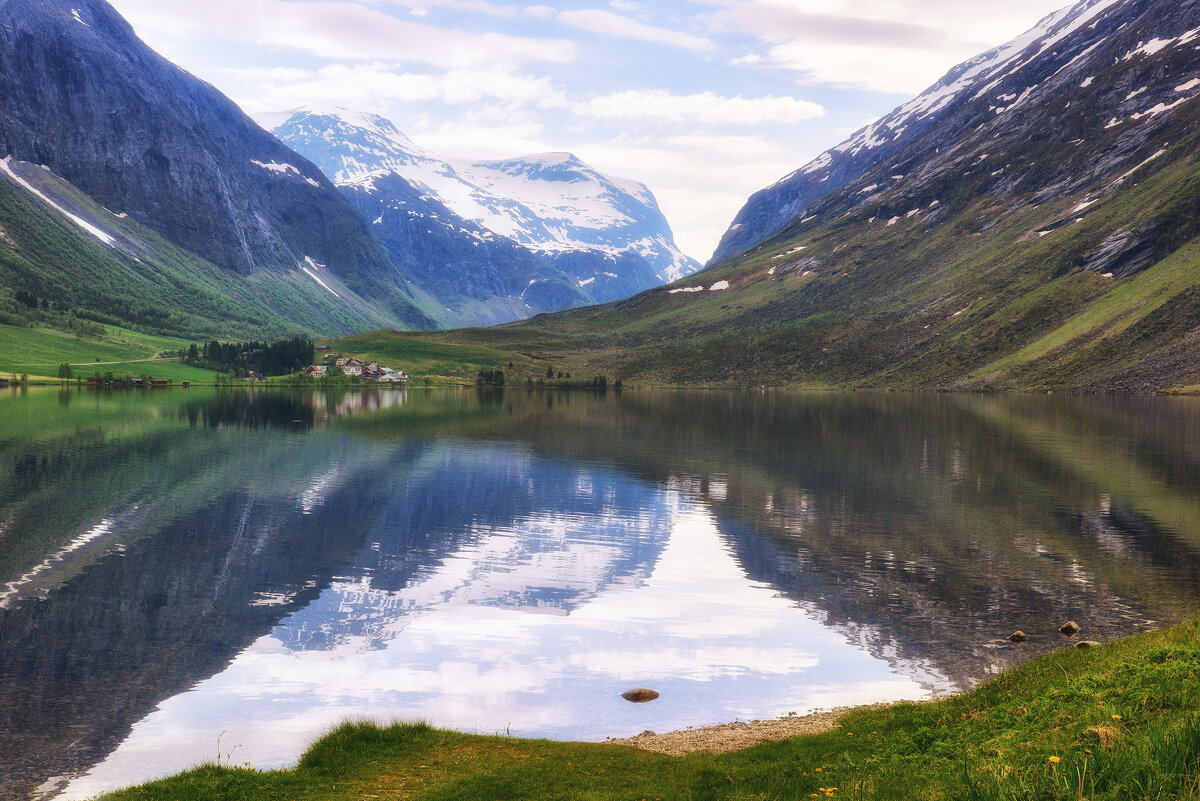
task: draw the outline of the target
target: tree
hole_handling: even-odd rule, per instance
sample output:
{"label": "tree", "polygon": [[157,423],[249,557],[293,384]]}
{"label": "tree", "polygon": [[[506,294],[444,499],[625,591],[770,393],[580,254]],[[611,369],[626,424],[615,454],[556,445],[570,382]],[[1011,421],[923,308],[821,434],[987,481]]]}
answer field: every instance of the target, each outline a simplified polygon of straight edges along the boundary
{"label": "tree", "polygon": [[547,367],[546,376],[547,379],[554,379],[555,375],[554,371],[551,365]]}
{"label": "tree", "polygon": [[64,363],[59,365],[58,372],[58,377],[61,379],[70,379],[74,377],[73,371],[69,363]]}

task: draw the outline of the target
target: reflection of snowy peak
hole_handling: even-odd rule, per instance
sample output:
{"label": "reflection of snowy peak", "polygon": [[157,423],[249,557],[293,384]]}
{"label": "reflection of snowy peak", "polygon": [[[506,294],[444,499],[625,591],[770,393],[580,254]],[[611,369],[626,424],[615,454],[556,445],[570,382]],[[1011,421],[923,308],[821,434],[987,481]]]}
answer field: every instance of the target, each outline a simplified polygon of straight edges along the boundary
{"label": "reflection of snowy peak", "polygon": [[[420,454],[406,453],[407,464],[388,491],[393,503],[383,513],[371,544],[361,551],[353,567],[305,610],[299,611],[276,636],[297,649],[331,649],[357,639],[356,648],[378,648],[404,629],[413,618],[437,609],[465,605],[483,605],[564,617],[615,586],[636,586],[652,573],[681,509],[677,497],[614,471],[544,459],[508,446],[471,450],[456,446],[439,446]],[[319,480],[323,492],[330,492],[324,477]],[[478,516],[481,509],[488,509],[487,522]]]}
{"label": "reflection of snowy peak", "polygon": [[[550,266],[586,298],[579,302],[614,300],[694,272],[699,265],[679,251],[652,193],[643,184],[604,176],[569,153],[548,153],[497,161],[467,163],[447,161],[415,145],[387,119],[338,108],[331,111],[303,110],[295,112],[273,132],[284,142],[316,163],[369,218],[397,261],[408,264],[423,257],[408,239],[402,249],[390,234],[400,222],[450,219],[455,229],[468,239],[491,238],[491,248],[519,247],[530,266],[525,282],[550,278],[536,268]],[[398,220],[376,212],[396,205],[385,183],[401,178],[410,188]],[[445,301],[437,283],[446,277],[441,269],[441,277],[429,275],[425,288]],[[547,310],[544,306],[528,308],[526,314]],[[474,300],[488,300],[475,292]],[[506,250],[505,257],[519,258]]]}
{"label": "reflection of snowy peak", "polygon": [[[1076,31],[1093,24],[1102,13],[1120,0],[1085,0],[1050,14],[1031,30],[1012,41],[960,64],[925,92],[862,129],[843,142],[796,171],[752,196],[724,235],[711,261],[719,261],[741,252],[772,235],[823,198],[856,181],[878,163],[920,139],[929,129],[954,123],[949,119],[962,107],[987,95],[1015,74],[1054,49]],[[1004,94],[994,99],[991,111],[998,116],[1023,105],[1036,85],[1023,92]],[[1076,60],[1088,54],[1079,53]]]}

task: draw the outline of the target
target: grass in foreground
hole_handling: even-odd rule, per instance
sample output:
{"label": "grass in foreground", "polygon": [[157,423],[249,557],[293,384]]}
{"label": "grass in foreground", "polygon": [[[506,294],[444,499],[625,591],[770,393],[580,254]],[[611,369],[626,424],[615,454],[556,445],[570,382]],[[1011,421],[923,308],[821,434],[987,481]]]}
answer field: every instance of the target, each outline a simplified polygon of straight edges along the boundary
{"label": "grass in foreground", "polygon": [[1089,649],[1059,652],[1008,672],[969,693],[929,704],[907,704],[850,713],[834,732],[773,743],[727,755],[696,754],[679,759],[608,744],[564,743],[457,734],[418,724],[381,727],[364,723],[347,723],[316,743],[294,769],[272,772],[207,765],[178,776],[104,796],[105,801],[170,800],[347,799],[557,799],[579,801],[610,799],[807,799],[811,798],[948,799],[1200,799],[1200,623],[1193,623]]}

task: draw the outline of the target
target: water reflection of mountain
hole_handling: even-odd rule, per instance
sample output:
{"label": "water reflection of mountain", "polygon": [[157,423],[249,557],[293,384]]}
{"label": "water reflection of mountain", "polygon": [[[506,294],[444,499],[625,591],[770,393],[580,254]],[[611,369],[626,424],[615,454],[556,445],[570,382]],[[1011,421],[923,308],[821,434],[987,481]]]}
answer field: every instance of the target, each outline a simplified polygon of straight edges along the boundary
{"label": "water reflection of mountain", "polygon": [[[289,402],[221,400],[148,415],[134,434],[128,421],[88,430],[88,447],[78,448],[80,432],[67,427],[64,446],[54,449],[60,485],[44,459],[37,478],[23,472],[30,501],[9,497],[10,521],[36,517],[26,503],[51,503],[79,492],[56,518],[67,538],[27,533],[21,541],[45,543],[44,562],[13,572],[0,609],[0,710],[0,797],[24,798],[61,784],[54,778],[77,775],[104,758],[157,703],[222,670],[235,656],[286,619],[295,624],[278,629],[294,647],[320,647],[349,636],[386,637],[382,620],[415,611],[418,601],[397,595],[449,557],[498,538],[505,529],[545,522],[546,535],[508,554],[489,576],[467,577],[463,586],[488,589],[485,600],[541,609],[571,608],[613,581],[635,580],[649,571],[663,544],[637,524],[662,512],[646,500],[654,492],[616,474],[546,461],[519,448],[441,444],[431,441],[370,443],[333,436],[291,437],[299,408]],[[543,559],[571,559],[584,554],[568,581],[503,583],[497,575]],[[608,540],[560,537],[553,523],[608,515],[617,521]],[[349,616],[324,615],[323,600],[363,590],[375,604]],[[0,465],[26,463],[27,442],[0,442]],[[89,482],[116,465],[126,473],[123,479]]]}
{"label": "water reflection of mountain", "polygon": [[[1031,654],[1063,645],[1054,629],[1067,618],[1079,621],[1088,638],[1103,639],[1191,616],[1200,590],[1200,405],[1151,399],[785,394],[626,393],[621,398],[579,399],[556,415],[537,415],[516,427],[543,451],[605,457],[714,505],[721,528],[750,577],[772,585],[867,649],[936,689],[967,686]],[[1035,636],[1021,649],[1002,642],[1016,628]]]}
{"label": "water reflection of mountain", "polygon": [[[481,403],[475,393],[281,396],[77,398],[65,406],[52,396],[24,424],[18,415],[0,416],[0,648],[0,797],[25,797],[49,778],[83,770],[107,754],[154,705],[215,673],[268,631],[292,649],[379,646],[410,618],[438,606],[481,603],[552,615],[580,607],[613,584],[635,583],[654,569],[672,511],[663,500],[665,486],[714,508],[722,535],[748,576],[771,586],[862,647],[932,687],[965,686],[1009,661],[1058,643],[1053,627],[1072,616],[1096,639],[1190,616],[1200,593],[1200,415],[1195,404],[1129,399],[680,393],[569,394],[510,391]],[[1016,627],[1036,635],[1027,648],[990,647]]]}
{"label": "water reflection of mountain", "polygon": [[[512,608],[564,616],[615,583],[635,584],[648,576],[666,544],[674,512],[657,489],[612,470],[536,457],[523,448],[444,444],[431,447],[394,482],[369,542],[330,590],[279,626],[274,635],[293,649],[329,649],[354,638],[361,647],[380,648],[404,627],[406,619],[439,606],[468,603]],[[421,543],[436,546],[436,553],[427,553]]]}

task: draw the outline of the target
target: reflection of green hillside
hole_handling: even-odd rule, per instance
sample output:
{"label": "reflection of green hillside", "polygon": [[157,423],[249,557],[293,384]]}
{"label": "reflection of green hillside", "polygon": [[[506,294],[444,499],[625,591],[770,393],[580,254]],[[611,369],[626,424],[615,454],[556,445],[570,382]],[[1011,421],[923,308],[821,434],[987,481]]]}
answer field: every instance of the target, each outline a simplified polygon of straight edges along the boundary
{"label": "reflection of green hillside", "polygon": [[[626,393],[622,395],[510,391],[493,419],[457,429],[460,435],[526,441],[542,452],[578,459],[612,461],[653,481],[670,482],[718,510],[727,537],[751,575],[824,612],[832,624],[871,628],[879,647],[942,665],[957,682],[970,680],[1025,653],[982,647],[1016,628],[1053,631],[1051,619],[1079,617],[1095,636],[1117,636],[1153,620],[1183,620],[1200,596],[1200,549],[1195,550],[1197,473],[1188,471],[1200,442],[1200,432],[1187,405],[1105,399],[837,394]],[[388,412],[398,432],[406,411]],[[1049,636],[1035,647],[1051,647],[1058,641]]]}
{"label": "reflection of green hillside", "polygon": [[[9,581],[112,514],[137,508],[140,530],[156,530],[176,516],[193,512],[233,485],[275,493],[291,493],[307,471],[322,469],[319,460],[301,459],[294,464],[285,456],[297,449],[299,442],[255,433],[257,429],[276,424],[290,426],[297,415],[312,411],[298,400],[282,403],[283,395],[242,393],[102,393],[43,390],[12,400],[0,416],[0,518],[6,528],[5,547],[0,553],[0,581]],[[61,581],[93,560],[87,548],[53,572],[53,580]],[[108,544],[99,545],[95,557],[107,552]]]}

